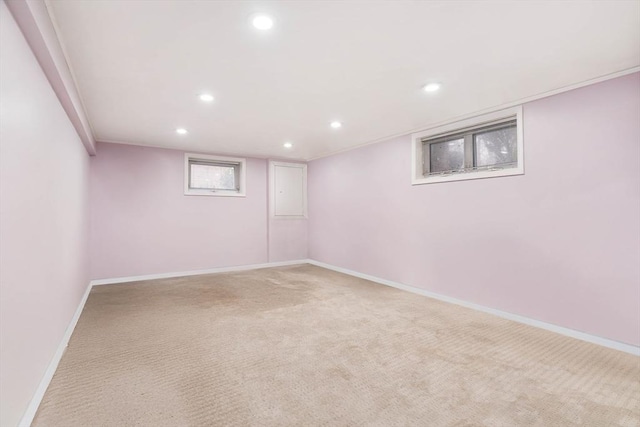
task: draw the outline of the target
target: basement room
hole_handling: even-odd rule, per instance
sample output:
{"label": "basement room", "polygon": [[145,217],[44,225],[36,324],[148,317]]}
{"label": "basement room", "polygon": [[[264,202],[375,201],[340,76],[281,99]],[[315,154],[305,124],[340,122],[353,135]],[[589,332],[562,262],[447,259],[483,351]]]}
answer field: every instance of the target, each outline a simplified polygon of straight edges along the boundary
{"label": "basement room", "polygon": [[0,0],[0,427],[254,426],[365,427],[572,427],[640,427],[640,0],[576,1],[510,0],[270,0]]}

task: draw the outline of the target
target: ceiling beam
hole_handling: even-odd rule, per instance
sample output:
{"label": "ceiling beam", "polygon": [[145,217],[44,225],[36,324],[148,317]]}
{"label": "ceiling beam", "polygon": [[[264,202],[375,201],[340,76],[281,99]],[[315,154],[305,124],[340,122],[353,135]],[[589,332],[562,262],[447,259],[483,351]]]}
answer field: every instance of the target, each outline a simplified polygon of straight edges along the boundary
{"label": "ceiling beam", "polygon": [[49,13],[46,3],[42,0],[3,0],[13,16],[42,69],[87,151],[91,155],[96,155],[95,139],[69,65],[62,46],[58,38],[53,21]]}

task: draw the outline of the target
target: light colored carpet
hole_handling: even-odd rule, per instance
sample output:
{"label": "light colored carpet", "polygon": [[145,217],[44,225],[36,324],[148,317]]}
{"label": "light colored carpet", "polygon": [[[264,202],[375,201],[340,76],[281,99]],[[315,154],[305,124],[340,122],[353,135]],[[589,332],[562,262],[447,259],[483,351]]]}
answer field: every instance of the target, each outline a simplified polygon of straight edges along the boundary
{"label": "light colored carpet", "polygon": [[640,426],[640,361],[638,357],[313,266],[297,266],[94,287],[65,354],[36,416],[34,426],[497,426]]}

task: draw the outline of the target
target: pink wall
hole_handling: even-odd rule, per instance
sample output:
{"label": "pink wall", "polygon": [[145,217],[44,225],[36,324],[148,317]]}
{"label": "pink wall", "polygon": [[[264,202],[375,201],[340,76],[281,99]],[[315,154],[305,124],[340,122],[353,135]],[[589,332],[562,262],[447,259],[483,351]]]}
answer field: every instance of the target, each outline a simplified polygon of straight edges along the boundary
{"label": "pink wall", "polygon": [[184,153],[180,151],[124,145],[98,143],[98,155],[91,160],[91,276],[95,279],[204,269],[227,266],[267,263],[267,187],[265,179],[267,171],[266,160],[247,159],[247,197],[184,196]]}
{"label": "pink wall", "polygon": [[88,241],[89,157],[81,141],[6,6],[5,2],[0,2],[0,280],[0,426],[16,426],[23,415],[59,345],[89,282],[88,267]]}
{"label": "pink wall", "polygon": [[524,110],[525,176],[521,176],[410,186],[410,137],[403,137],[314,161],[309,164],[309,254],[312,259],[475,303],[630,344],[640,343],[640,76],[635,74],[526,104]]}
{"label": "pink wall", "polygon": [[306,258],[306,227],[295,221],[268,221],[267,196],[267,159],[247,159],[247,196],[242,198],[233,197],[185,196],[183,191],[184,169],[184,152],[173,150],[114,144],[98,143],[98,156],[91,158],[91,277],[95,279],[178,272]]}
{"label": "pink wall", "polygon": [[269,262],[276,262],[292,260],[308,259],[308,219],[271,219],[269,222]]}

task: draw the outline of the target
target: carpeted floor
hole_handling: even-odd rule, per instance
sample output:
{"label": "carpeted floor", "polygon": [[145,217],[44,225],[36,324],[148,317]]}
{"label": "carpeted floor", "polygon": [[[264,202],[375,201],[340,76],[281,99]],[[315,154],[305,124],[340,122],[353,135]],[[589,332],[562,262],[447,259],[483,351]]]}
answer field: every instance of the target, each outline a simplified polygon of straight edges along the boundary
{"label": "carpeted floor", "polygon": [[640,361],[638,357],[313,266],[297,266],[94,287],[68,347],[34,421],[35,426],[520,426],[640,426]]}

